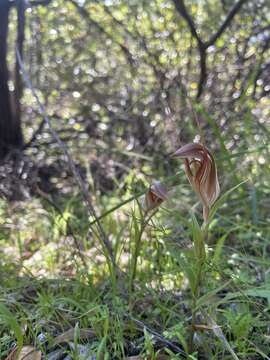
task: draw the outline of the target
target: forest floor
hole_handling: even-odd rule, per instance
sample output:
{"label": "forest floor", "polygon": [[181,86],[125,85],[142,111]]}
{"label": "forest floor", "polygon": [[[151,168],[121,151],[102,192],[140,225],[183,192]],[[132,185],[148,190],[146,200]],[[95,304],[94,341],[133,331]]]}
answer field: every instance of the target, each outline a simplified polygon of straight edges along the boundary
{"label": "forest floor", "polygon": [[[95,221],[88,216],[83,204],[81,193],[64,195],[58,198],[48,196],[13,202],[1,201],[1,226],[0,349],[1,359],[69,359],[270,359],[269,305],[270,301],[269,218],[269,180],[240,182],[246,178],[234,179],[232,175],[227,186],[227,193],[222,189],[218,205],[209,224],[203,268],[199,291],[193,292],[192,283],[197,278],[198,254],[192,252],[197,240],[202,221],[201,208],[182,171],[176,175],[179,180],[170,187],[168,198],[143,226],[140,216],[144,193],[147,189],[147,183],[142,181],[139,187],[134,185],[134,174],[125,179],[127,185],[99,198],[100,223],[113,247],[116,264],[115,269],[102,243]],[[134,257],[137,262],[135,276],[131,276],[134,268]]]}

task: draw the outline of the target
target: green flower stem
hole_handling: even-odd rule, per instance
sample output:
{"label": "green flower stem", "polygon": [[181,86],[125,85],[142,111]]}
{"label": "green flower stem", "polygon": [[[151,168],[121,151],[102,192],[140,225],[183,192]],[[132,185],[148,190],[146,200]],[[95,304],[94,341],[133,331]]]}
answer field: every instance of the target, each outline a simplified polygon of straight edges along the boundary
{"label": "green flower stem", "polygon": [[131,270],[129,290],[130,295],[134,289],[134,282],[136,277],[137,267],[138,258],[140,254],[142,238],[143,233],[147,225],[151,219],[155,214],[157,212],[157,208],[153,213],[152,211],[148,217],[147,218],[148,211],[143,214],[141,214],[141,223],[140,230],[138,234],[135,239],[135,244],[134,253],[132,257]]}
{"label": "green flower stem", "polygon": [[189,349],[191,354],[194,350],[194,338],[196,321],[197,311],[198,311],[197,306],[197,300],[199,299],[201,291],[202,281],[203,269],[205,262],[205,244],[207,240],[208,234],[207,228],[208,227],[204,228],[204,224],[202,227],[203,237],[203,242],[201,243],[200,256],[197,263],[197,276],[192,298],[191,307],[192,310],[191,329],[189,341]]}

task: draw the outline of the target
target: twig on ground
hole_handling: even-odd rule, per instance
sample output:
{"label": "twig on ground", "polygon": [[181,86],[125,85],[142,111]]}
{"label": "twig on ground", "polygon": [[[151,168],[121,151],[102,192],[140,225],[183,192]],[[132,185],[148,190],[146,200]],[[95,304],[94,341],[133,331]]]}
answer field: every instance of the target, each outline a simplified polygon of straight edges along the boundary
{"label": "twig on ground", "polygon": [[181,348],[170,341],[156,331],[150,328],[141,321],[135,318],[129,314],[124,315],[137,325],[142,329],[145,329],[151,334],[158,340],[170,348],[174,351],[186,357],[186,354]]}

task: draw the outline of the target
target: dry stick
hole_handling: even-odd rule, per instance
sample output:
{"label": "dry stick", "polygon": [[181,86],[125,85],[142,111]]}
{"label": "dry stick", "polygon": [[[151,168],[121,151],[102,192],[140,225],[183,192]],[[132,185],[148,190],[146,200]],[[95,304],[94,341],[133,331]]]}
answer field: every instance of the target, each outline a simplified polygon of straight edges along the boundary
{"label": "dry stick", "polygon": [[85,204],[87,209],[90,216],[94,217],[95,221],[97,225],[99,235],[102,242],[103,249],[108,253],[109,259],[107,258],[107,254],[105,254],[107,260],[110,260],[113,266],[114,270],[116,269],[116,263],[111,244],[96,214],[96,212],[90,199],[90,196],[86,186],[82,179],[68,150],[66,145],[60,138],[57,133],[53,128],[50,120],[46,114],[46,111],[37,94],[35,90],[32,85],[30,78],[24,67],[18,48],[16,48],[16,53],[22,76],[26,84],[31,91],[38,105],[40,113],[47,125],[53,137],[63,152],[66,158],[71,171],[82,193]]}
{"label": "dry stick", "polygon": [[186,353],[179,347],[154,330],[150,328],[141,321],[128,314],[128,315],[125,316],[128,318],[136,324],[142,329],[144,329],[148,331],[151,334],[158,340],[170,348],[175,352],[180,354],[186,357]]}

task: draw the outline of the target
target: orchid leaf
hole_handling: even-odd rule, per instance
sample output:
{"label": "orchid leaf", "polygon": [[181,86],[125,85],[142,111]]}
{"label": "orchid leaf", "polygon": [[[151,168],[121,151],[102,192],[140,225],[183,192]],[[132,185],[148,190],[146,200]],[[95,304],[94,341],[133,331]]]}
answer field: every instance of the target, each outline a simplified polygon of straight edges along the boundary
{"label": "orchid leaf", "polygon": [[209,216],[209,222],[212,220],[217,211],[225,202],[228,196],[232,193],[238,188],[248,181],[248,179],[246,179],[227,191],[215,202],[210,211]]}

